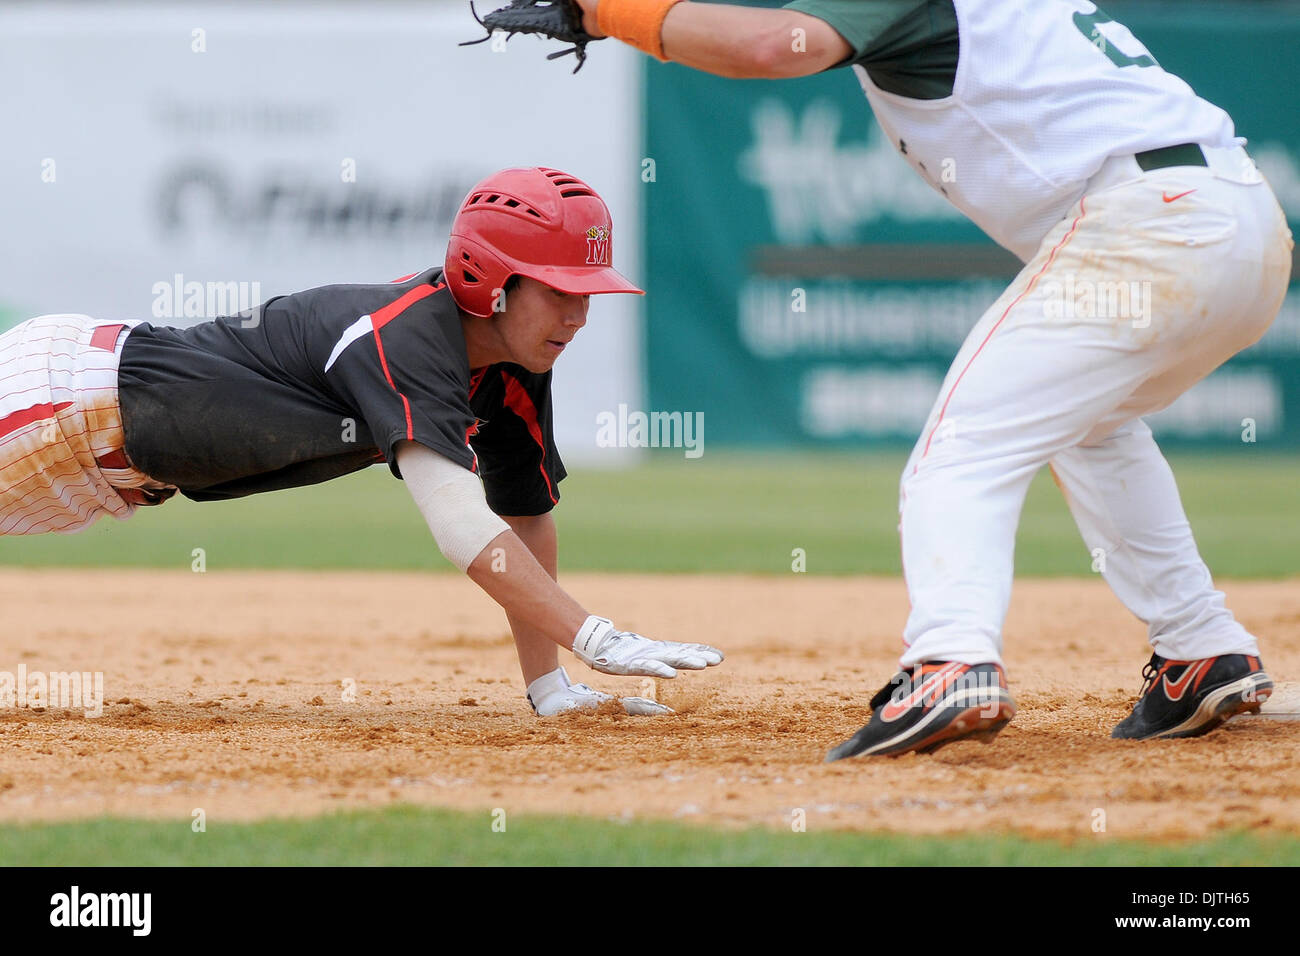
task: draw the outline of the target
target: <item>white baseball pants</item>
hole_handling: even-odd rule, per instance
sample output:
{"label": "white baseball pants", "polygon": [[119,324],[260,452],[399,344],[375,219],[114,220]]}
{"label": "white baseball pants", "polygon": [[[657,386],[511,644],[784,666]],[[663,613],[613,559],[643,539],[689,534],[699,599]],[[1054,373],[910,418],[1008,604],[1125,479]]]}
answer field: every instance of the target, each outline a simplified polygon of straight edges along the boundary
{"label": "white baseball pants", "polygon": [[131,466],[123,452],[124,437],[118,401],[117,371],[122,347],[133,322],[109,323],[78,314],[55,314],[29,319],[0,335],[0,535],[81,531],[106,513],[122,520],[133,514],[135,507],[118,490],[157,485]]}
{"label": "white baseball pants", "polygon": [[1171,471],[1140,416],[1160,410],[1266,331],[1280,308],[1290,279],[1292,238],[1276,198],[1241,148],[1205,149],[1209,167],[1175,167],[1142,172],[1132,157],[1111,158],[1000,299],[983,315],[960,349],[901,479],[900,535],[911,610],[904,634],[903,668],[928,660],[1002,663],[1002,628],[1011,590],[1015,533],[1028,484],[1042,465],[1051,464],[1089,551],[1103,548],[1104,577],[1122,602],[1148,626],[1152,648],[1166,659],[1189,660],[1229,653],[1259,654],[1256,640],[1233,618],[1197,550]]}

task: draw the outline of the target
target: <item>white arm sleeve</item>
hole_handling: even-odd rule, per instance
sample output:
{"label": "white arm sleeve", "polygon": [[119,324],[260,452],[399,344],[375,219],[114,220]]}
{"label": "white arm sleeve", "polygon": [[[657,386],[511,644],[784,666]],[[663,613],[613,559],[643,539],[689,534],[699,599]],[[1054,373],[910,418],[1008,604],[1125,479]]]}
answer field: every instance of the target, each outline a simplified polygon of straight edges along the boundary
{"label": "white arm sleeve", "polygon": [[407,487],[426,521],[442,554],[463,572],[495,537],[510,527],[488,507],[481,480],[474,473],[423,445],[413,442],[400,442],[397,447],[396,456],[398,467]]}

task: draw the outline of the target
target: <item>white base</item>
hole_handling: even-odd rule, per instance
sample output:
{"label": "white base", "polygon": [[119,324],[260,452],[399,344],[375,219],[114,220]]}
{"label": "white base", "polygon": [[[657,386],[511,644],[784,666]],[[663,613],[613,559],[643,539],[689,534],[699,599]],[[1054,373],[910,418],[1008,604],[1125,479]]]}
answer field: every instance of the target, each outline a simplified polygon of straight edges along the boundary
{"label": "white base", "polygon": [[1261,710],[1259,716],[1283,720],[1300,720],[1300,683],[1292,682],[1280,682],[1275,684],[1273,692],[1269,699],[1261,705]]}

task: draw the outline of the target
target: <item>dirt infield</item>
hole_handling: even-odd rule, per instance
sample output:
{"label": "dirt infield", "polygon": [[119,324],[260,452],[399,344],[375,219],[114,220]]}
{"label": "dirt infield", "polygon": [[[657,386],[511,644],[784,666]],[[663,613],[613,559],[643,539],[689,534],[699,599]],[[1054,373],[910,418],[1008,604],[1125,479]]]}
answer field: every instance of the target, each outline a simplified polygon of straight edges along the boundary
{"label": "dirt infield", "polygon": [[[603,818],[658,818],[789,827],[801,809],[808,827],[937,832],[1014,830],[1029,834],[1093,838],[1101,820],[1108,836],[1191,837],[1226,828],[1300,831],[1300,721],[1245,717],[1202,739],[1141,744],[1107,739],[1137,693],[1146,652],[1144,631],[1097,581],[1019,581],[1006,637],[1010,682],[1021,712],[996,742],[955,744],[935,755],[821,764],[824,751],[865,722],[868,694],[892,674],[907,602],[901,581],[885,579],[571,576],[564,583],[589,606],[651,636],[709,641],[730,655],[722,667],[659,684],[659,697],[682,711],[678,718],[654,719],[605,714],[538,720],[528,711],[503,614],[470,583],[454,575],[27,571],[0,571],[0,672],[103,671],[106,703],[99,718],[64,709],[0,708],[0,821],[66,819],[106,814],[187,818],[198,807],[214,822],[407,802],[470,809],[582,814]],[[1295,582],[1226,584],[1230,605],[1264,641],[1265,665],[1283,687],[1300,677],[1300,589]],[[641,681],[597,676],[569,660],[570,674],[602,688],[638,692]]]}

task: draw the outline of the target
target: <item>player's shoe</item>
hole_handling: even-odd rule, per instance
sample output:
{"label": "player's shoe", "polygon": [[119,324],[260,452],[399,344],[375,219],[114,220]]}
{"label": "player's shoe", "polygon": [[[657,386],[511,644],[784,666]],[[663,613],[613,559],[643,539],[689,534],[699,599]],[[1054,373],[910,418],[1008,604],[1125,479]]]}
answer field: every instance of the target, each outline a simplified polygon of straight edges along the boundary
{"label": "player's shoe", "polygon": [[1259,712],[1261,704],[1272,694],[1273,682],[1263,670],[1258,657],[1238,653],[1190,661],[1167,660],[1155,654],[1143,670],[1144,683],[1133,712],[1113,729],[1112,738],[1130,739],[1177,738],[1198,736],[1209,732],[1231,717],[1244,712]]}
{"label": "player's shoe", "polygon": [[911,670],[901,672],[871,698],[872,715],[869,722],[851,738],[832,749],[826,757],[826,762],[857,756],[896,755],[908,752],[928,753],[957,740],[978,739],[989,743],[1014,716],[1016,708],[1007,688],[1005,674],[999,665],[991,663],[968,665],[956,662],[928,661]]}

